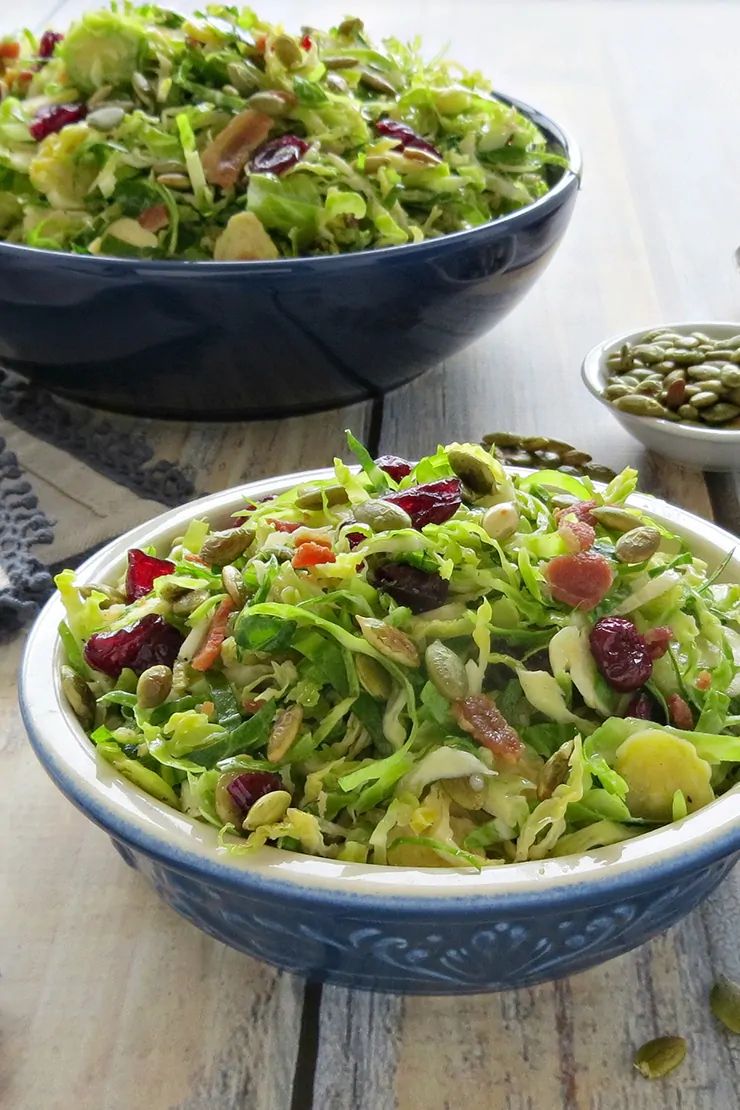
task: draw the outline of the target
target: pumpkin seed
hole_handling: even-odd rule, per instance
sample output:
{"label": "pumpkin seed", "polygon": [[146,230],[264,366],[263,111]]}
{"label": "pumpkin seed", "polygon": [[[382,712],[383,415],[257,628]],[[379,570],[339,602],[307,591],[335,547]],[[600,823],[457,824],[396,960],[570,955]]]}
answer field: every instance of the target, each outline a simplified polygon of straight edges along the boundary
{"label": "pumpkin seed", "polygon": [[655,528],[648,526],[641,526],[623,534],[615,544],[615,553],[618,561],[627,564],[634,564],[643,562],[652,557],[660,547],[661,537],[660,532]]}
{"label": "pumpkin seed", "polygon": [[294,94],[285,90],[265,90],[257,92],[250,96],[247,103],[252,108],[273,117],[285,116],[298,102]]}
{"label": "pumpkin seed", "polygon": [[634,514],[624,509],[611,506],[598,506],[590,510],[591,515],[606,528],[623,533],[631,531],[640,524],[639,518]]}
{"label": "pumpkin seed", "polygon": [[725,976],[720,976],[712,988],[709,998],[710,1007],[714,1015],[727,1029],[736,1034],[740,1035],[740,986]]}
{"label": "pumpkin seed", "polygon": [[654,345],[637,345],[632,350],[633,357],[639,358],[646,364],[655,363],[661,361],[664,357],[664,349]]}
{"label": "pumpkin seed", "polygon": [[259,87],[259,79],[256,72],[243,62],[236,61],[227,63],[226,70],[229,80],[239,93],[244,94],[249,94]]}
{"label": "pumpkin seed", "polygon": [[[480,458],[473,452],[460,447],[454,447],[448,451],[448,461],[453,471],[472,492],[481,496],[489,495],[497,489],[497,482],[493,467],[493,459],[490,463]],[[523,443],[527,449],[532,450],[528,445]],[[547,441],[542,441],[543,446]]]}
{"label": "pumpkin seed", "polygon": [[203,543],[200,553],[201,559],[209,566],[216,565],[223,566],[231,563],[245,552],[254,540],[255,532],[244,528],[239,528],[209,533]]}
{"label": "pumpkin seed", "polygon": [[538,800],[543,801],[551,797],[557,787],[567,781],[570,770],[570,761],[574,748],[574,740],[568,740],[547,760],[540,773],[537,786],[537,794]]}
{"label": "pumpkin seed", "polygon": [[237,606],[241,609],[247,600],[247,592],[242,573],[234,565],[227,565],[222,568],[221,576],[224,589]]}
{"label": "pumpkin seed", "polygon": [[253,804],[242,824],[243,830],[252,831],[264,825],[269,825],[281,821],[291,804],[292,800],[291,794],[285,790],[275,790],[264,795]]}
{"label": "pumpkin seed", "polygon": [[725,389],[734,389],[740,386],[740,368],[730,363],[724,366],[721,371],[720,378],[722,385]]}
{"label": "pumpkin seed", "polygon": [[303,55],[300,47],[294,39],[290,35],[281,34],[276,37],[273,42],[273,51],[279,60],[286,69],[291,69],[302,64],[303,60]]}
{"label": "pumpkin seed", "polygon": [[157,183],[171,189],[180,190],[190,190],[192,187],[191,181],[187,175],[180,173],[166,173],[156,176]]}
{"label": "pumpkin seed", "polygon": [[419,651],[413,641],[401,630],[375,618],[367,618],[358,616],[356,619],[367,642],[379,652],[393,661],[403,666],[417,668],[420,663]]}
{"label": "pumpkin seed", "polygon": [[328,505],[347,503],[349,499],[346,489],[339,485],[324,487],[304,487],[295,500],[296,506],[302,509],[315,510],[321,510],[325,500]]}
{"label": "pumpkin seed", "polygon": [[339,24],[337,30],[339,35],[343,37],[356,37],[362,34],[364,30],[364,23],[359,17],[348,17]]}
{"label": "pumpkin seed", "polygon": [[172,603],[172,610],[174,614],[181,616],[189,615],[201,604],[209,598],[211,592],[206,588],[198,589],[188,590],[175,599]]}
{"label": "pumpkin seed", "polygon": [[278,763],[285,757],[297,738],[303,721],[303,709],[297,704],[279,712],[275,719],[267,744],[267,760],[272,763]]}
{"label": "pumpkin seed", "polygon": [[695,422],[699,416],[699,410],[695,408],[692,404],[686,404],[679,407],[678,414],[684,420]]}
{"label": "pumpkin seed", "polygon": [[481,519],[481,526],[491,539],[501,542],[515,534],[519,526],[519,512],[514,502],[503,502],[497,505],[488,508]]}
{"label": "pumpkin seed", "polygon": [[379,499],[369,499],[354,507],[354,516],[359,522],[367,525],[376,533],[412,527],[411,517],[401,507],[393,503]]}
{"label": "pumpkin seed", "polygon": [[428,645],[425,652],[425,662],[430,680],[441,695],[451,702],[467,697],[469,690],[469,683],[464,664],[458,655],[442,642],[438,640]]}
{"label": "pumpkin seed", "polygon": [[245,772],[239,770],[233,770],[220,775],[217,780],[214,792],[214,807],[219,820],[224,824],[233,824],[238,828],[242,821],[242,811],[228,792],[228,786]]}
{"label": "pumpkin seed", "polygon": [[143,709],[150,709],[161,705],[166,699],[172,689],[173,675],[171,668],[165,665],[155,665],[145,670],[140,676],[137,683],[136,692],[138,705]]}
{"label": "pumpkin seed", "polygon": [[61,665],[61,684],[62,690],[68,703],[85,730],[89,731],[95,722],[96,710],[96,699],[84,679],[69,665]]}
{"label": "pumpkin seed", "polygon": [[345,80],[337,73],[329,72],[325,79],[326,86],[333,92],[339,95],[345,94],[349,92],[349,86]]}
{"label": "pumpkin seed", "polygon": [[701,364],[705,359],[705,353],[698,351],[689,351],[674,347],[666,349],[663,357],[672,361],[679,365],[693,366]]}
{"label": "pumpkin seed", "polygon": [[392,688],[392,681],[388,673],[383,666],[374,659],[366,655],[355,654],[355,664],[359,681],[367,693],[377,699],[387,700],[390,696]]}
{"label": "pumpkin seed", "polygon": [[669,386],[678,381],[686,382],[687,377],[687,373],[685,369],[673,369],[665,375],[664,382],[664,386]]}
{"label": "pumpkin seed", "polygon": [[375,70],[368,68],[364,68],[360,70],[360,83],[365,87],[373,91],[381,93],[392,97],[396,97],[396,89],[385,77]]}
{"label": "pumpkin seed", "polygon": [[734,419],[740,414],[740,407],[728,403],[720,402],[709,408],[703,409],[700,415],[704,421],[714,424],[722,424]]}
{"label": "pumpkin seed", "polygon": [[702,390],[693,396],[691,400],[693,406],[697,409],[701,409],[717,403],[719,399],[718,393]]}
{"label": "pumpkin seed", "polygon": [[408,161],[416,162],[424,166],[428,166],[439,165],[442,160],[438,155],[431,151],[420,148],[409,146],[403,152],[403,158]]}
{"label": "pumpkin seed", "polygon": [[633,394],[616,399],[612,404],[621,411],[633,415],[640,416],[661,417],[667,415],[667,411],[655,398],[637,394]]}
{"label": "pumpkin seed", "polygon": [[710,380],[717,376],[717,368],[710,364],[701,364],[703,365],[689,367],[687,372],[690,379],[695,382],[702,382],[706,380]]}
{"label": "pumpkin seed", "polygon": [[330,55],[328,56],[322,56],[321,60],[328,70],[337,70],[353,68],[360,64],[359,59],[350,55]]}
{"label": "pumpkin seed", "polygon": [[106,604],[100,603],[102,608],[110,604],[121,604],[125,602],[125,598],[116,588],[104,583],[95,583],[88,586],[82,586],[79,590],[80,596],[84,599],[89,598],[93,592],[102,594],[106,600]]}
{"label": "pumpkin seed", "polygon": [[617,382],[607,386],[604,392],[604,396],[608,399],[613,400],[618,397],[627,396],[630,392],[630,387],[621,383]]}
{"label": "pumpkin seed", "polygon": [[121,124],[125,117],[125,113],[122,108],[114,106],[105,106],[97,109],[87,115],[86,120],[87,124],[95,130],[102,132],[108,132],[113,130]]}
{"label": "pumpkin seed", "polygon": [[647,1079],[658,1079],[667,1075],[682,1063],[686,1054],[686,1043],[683,1038],[676,1036],[663,1036],[650,1041],[641,1047],[635,1055],[634,1060],[634,1067]]}

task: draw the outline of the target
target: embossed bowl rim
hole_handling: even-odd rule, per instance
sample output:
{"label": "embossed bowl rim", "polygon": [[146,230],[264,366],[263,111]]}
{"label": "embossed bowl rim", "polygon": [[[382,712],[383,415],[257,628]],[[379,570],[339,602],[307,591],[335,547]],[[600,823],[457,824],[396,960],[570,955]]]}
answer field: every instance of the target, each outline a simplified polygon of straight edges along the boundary
{"label": "embossed bowl rim", "polygon": [[[94,749],[63,698],[60,687],[61,646],[56,629],[65,612],[58,595],[46,604],[29,635],[21,665],[19,697],[24,722],[36,754],[57,786],[87,816],[121,842],[210,885],[283,896],[295,901],[341,903],[391,915],[450,910],[464,902],[469,912],[490,913],[492,903],[505,904],[506,909],[609,900],[628,890],[660,885],[740,851],[740,786],[679,822],[616,845],[575,856],[487,868],[480,875],[469,869],[408,868],[346,863],[266,847],[250,857],[235,856],[218,847],[216,829],[176,812],[143,792],[95,756]],[[77,572],[81,582],[113,580],[123,572],[128,548],[163,544],[182,532],[191,518],[206,516],[219,525],[249,497],[254,498],[283,491],[293,485],[333,477],[332,469],[318,469],[257,481],[211,495],[165,513],[118,538],[87,560]],[[738,543],[730,534],[684,510],[641,493],[630,500],[687,539],[697,555],[715,567]],[[723,581],[740,581],[740,557],[733,556],[723,574]]]}

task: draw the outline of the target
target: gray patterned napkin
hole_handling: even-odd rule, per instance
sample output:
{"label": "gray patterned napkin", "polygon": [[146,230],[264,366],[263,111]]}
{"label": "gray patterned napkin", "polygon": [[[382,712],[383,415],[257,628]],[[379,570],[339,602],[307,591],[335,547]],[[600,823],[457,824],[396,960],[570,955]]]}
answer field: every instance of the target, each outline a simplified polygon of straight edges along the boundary
{"label": "gray patterned napkin", "polygon": [[193,483],[168,460],[154,460],[155,451],[142,432],[119,429],[113,421],[80,406],[63,403],[6,372],[0,370],[0,637],[6,637],[32,618],[53,589],[52,574],[65,565],[73,565],[112,538],[159,513],[163,505],[178,505],[193,496]]}

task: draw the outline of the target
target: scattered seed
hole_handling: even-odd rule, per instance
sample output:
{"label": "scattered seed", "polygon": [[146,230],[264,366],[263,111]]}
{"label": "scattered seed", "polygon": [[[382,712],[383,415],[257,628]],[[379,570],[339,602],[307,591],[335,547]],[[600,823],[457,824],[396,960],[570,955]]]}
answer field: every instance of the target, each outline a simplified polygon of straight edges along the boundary
{"label": "scattered seed", "polygon": [[95,721],[96,705],[96,700],[84,679],[71,667],[64,664],[61,668],[61,682],[62,690],[72,710],[86,731],[92,727]]}
{"label": "scattered seed", "polygon": [[214,565],[223,566],[231,563],[246,551],[254,539],[254,531],[242,528],[209,533],[204,541],[199,555],[205,563],[210,566]]}
{"label": "scattered seed", "polygon": [[387,700],[392,690],[392,681],[386,669],[374,659],[368,656],[357,654],[355,658],[356,669],[360,683],[363,687],[373,698]]}
{"label": "scattered seed", "polygon": [[345,80],[337,73],[333,72],[329,72],[325,79],[326,86],[333,92],[339,95],[347,94],[349,90],[349,86]]}
{"label": "scattered seed", "polygon": [[95,130],[102,132],[108,132],[113,130],[121,124],[125,117],[125,113],[122,108],[115,106],[105,106],[97,109],[87,115],[86,120],[87,124]]}
{"label": "scattered seed", "polygon": [[373,91],[381,93],[392,97],[396,97],[396,88],[378,72],[372,69],[364,68],[360,72],[360,83],[365,87]]}
{"label": "scattered seed", "polygon": [[259,86],[259,79],[255,71],[243,62],[229,62],[226,67],[227,74],[230,82],[241,94],[248,94],[256,90]]}
{"label": "scattered seed", "polygon": [[291,69],[302,64],[303,56],[301,49],[294,39],[290,35],[281,34],[276,37],[273,42],[273,51],[279,60],[286,69]]}
{"label": "scattered seed", "polygon": [[291,804],[293,796],[286,790],[275,790],[261,796],[251,807],[242,824],[244,830],[253,831],[263,825],[269,825],[282,820]]}
{"label": "scattered seed", "polygon": [[353,68],[359,65],[359,59],[349,55],[330,55],[328,56],[322,56],[321,60],[328,70],[337,70]]}
{"label": "scattered seed", "polygon": [[733,1033],[740,1035],[740,986],[725,976],[720,976],[712,988],[709,998],[710,1007],[715,1017],[728,1029]]}
{"label": "scattered seed", "polygon": [[182,616],[188,615],[191,613],[210,596],[209,590],[205,588],[199,589],[188,590],[172,601],[172,610],[175,615]]}
{"label": "scattered seed", "polygon": [[626,510],[617,507],[607,506],[597,506],[590,510],[591,515],[606,528],[623,533],[628,533],[640,525],[640,520],[633,514]]}
{"label": "scattered seed", "polygon": [[[496,478],[491,464],[481,459],[473,452],[461,447],[456,447],[448,450],[448,460],[453,471],[474,494],[485,496],[494,492],[497,486]],[[537,440],[538,445],[544,446],[546,441]],[[530,450],[534,449],[527,444],[522,444]]]}
{"label": "scattered seed", "polygon": [[249,97],[248,103],[249,107],[255,109],[273,117],[279,117],[287,114],[297,103],[297,97],[291,92],[284,90],[263,90],[255,93]]}
{"label": "scattered seed", "polygon": [[380,499],[369,499],[354,507],[354,514],[357,521],[367,525],[376,533],[412,527],[411,517],[405,510],[396,504]]}
{"label": "scattered seed", "polygon": [[655,1039],[645,1044],[636,1052],[634,1059],[634,1066],[645,1078],[653,1080],[664,1077],[680,1065],[684,1060],[686,1053],[686,1042],[682,1037],[674,1036],[664,1036]]}
{"label": "scattered seed", "polygon": [[165,701],[172,688],[173,676],[171,667],[163,665],[155,665],[144,671],[140,676],[137,683],[136,692],[138,705],[143,709],[155,708]]}
{"label": "scattered seed", "polygon": [[438,640],[428,645],[425,654],[425,661],[430,680],[438,691],[443,697],[452,702],[466,697],[469,692],[469,686],[468,677],[463,663],[459,656],[442,642]]}
{"label": "scattered seed", "polygon": [[562,745],[545,764],[540,773],[537,786],[537,794],[538,800],[543,801],[551,797],[555,789],[567,780],[570,769],[570,761],[574,748],[574,740],[569,740]]}
{"label": "scattered seed", "polygon": [[643,562],[652,557],[659,548],[661,540],[660,532],[655,528],[648,526],[641,526],[623,534],[615,544],[615,553],[618,561],[627,564],[635,564]]}
{"label": "scattered seed", "polygon": [[283,759],[296,740],[303,721],[303,711],[301,706],[296,705],[283,710],[278,713],[268,740],[267,749],[268,762],[277,763]]}
{"label": "scattered seed", "polygon": [[347,503],[349,499],[345,488],[339,485],[324,487],[305,487],[297,497],[295,503],[298,508],[312,510],[319,510],[323,508],[325,498],[327,505],[333,505]]}
{"label": "scattered seed", "polygon": [[420,660],[418,649],[412,640],[403,631],[374,618],[358,617],[356,619],[367,642],[379,652],[398,664],[415,668],[419,666]]}
{"label": "scattered seed", "polygon": [[222,582],[224,589],[237,606],[241,609],[247,600],[247,592],[242,573],[234,566],[230,564],[223,567],[221,574]]}

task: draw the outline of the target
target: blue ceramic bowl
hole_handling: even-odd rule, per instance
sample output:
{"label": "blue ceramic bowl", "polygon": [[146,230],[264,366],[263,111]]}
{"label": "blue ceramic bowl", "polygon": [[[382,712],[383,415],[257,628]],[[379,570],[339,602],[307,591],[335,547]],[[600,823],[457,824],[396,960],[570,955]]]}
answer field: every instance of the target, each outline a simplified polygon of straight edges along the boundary
{"label": "blue ceramic bowl", "polygon": [[551,259],[570,219],[579,185],[581,154],[558,125],[522,103],[511,101],[537,123],[553,149],[568,156],[571,170],[552,170],[552,190],[532,205],[476,229],[417,244],[347,255],[247,263],[193,263],[89,257],[0,244],[0,362],[56,393],[107,409],[164,417],[219,419],[271,416],[341,406],[378,396],[416,377],[492,328],[525,294]]}
{"label": "blue ceramic bowl", "polygon": [[[27,731],[39,759],[64,794],[108,834],[125,861],[142,872],[169,905],[208,934],[259,959],[304,976],[354,988],[407,993],[472,993],[524,986],[574,973],[628,951],[682,918],[716,887],[740,856],[740,787],[676,824],[618,845],[582,855],[485,869],[480,875],[467,869],[421,869],[350,864],[267,848],[250,857],[235,857],[218,847],[216,830],[176,812],[123,779],[106,763],[97,764],[94,748],[63,699],[58,678],[62,655],[56,629],[64,611],[56,597],[47,605],[30,634],[21,669],[20,702]],[[207,518],[221,528],[246,496],[256,497],[331,475],[328,470],[264,481],[211,496],[168,513],[116,540],[81,567],[82,582],[116,580],[124,569],[127,549],[153,544],[163,551],[192,517]],[[654,499],[640,496],[633,501],[689,541],[693,550],[713,567],[737,546],[736,540],[709,523]],[[740,557],[733,557],[723,573],[726,580],[740,581]]]}

